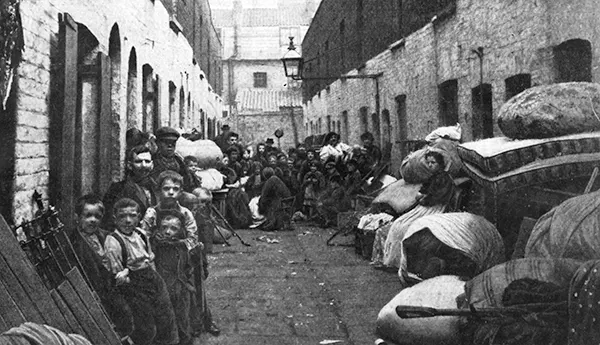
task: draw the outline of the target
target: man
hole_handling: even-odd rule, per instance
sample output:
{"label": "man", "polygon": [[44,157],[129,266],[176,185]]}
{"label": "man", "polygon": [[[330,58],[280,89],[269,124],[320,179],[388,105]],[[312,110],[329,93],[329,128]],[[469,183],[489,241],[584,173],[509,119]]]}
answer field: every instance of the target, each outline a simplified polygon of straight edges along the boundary
{"label": "man", "polygon": [[240,158],[244,151],[244,147],[239,143],[239,134],[238,134],[234,132],[229,132],[227,139],[227,146],[223,152],[225,153],[229,148],[233,147],[237,148],[239,156]]}
{"label": "man", "polygon": [[181,134],[176,129],[169,127],[160,127],[155,133],[158,149],[156,153],[153,157],[154,166],[151,175],[155,182],[162,171],[171,170],[176,172],[183,176],[183,190],[191,193],[194,189],[202,185],[196,176],[187,166],[184,162],[183,157],[175,153],[176,143]]}
{"label": "man", "polygon": [[275,141],[271,138],[267,138],[265,144],[265,150],[266,156],[267,156],[271,154],[275,154],[279,153],[279,149],[273,146],[274,142]]}
{"label": "man", "polygon": [[156,204],[156,198],[154,194],[155,186],[154,181],[150,178],[150,174],[154,167],[150,149],[145,145],[139,145],[129,149],[126,155],[126,175],[123,181],[112,183],[104,196],[103,201],[106,211],[103,218],[103,225],[105,229],[114,229],[112,209],[116,201],[122,198],[128,198],[134,200],[140,207],[141,212],[145,212],[148,207]]}
{"label": "man", "polygon": [[363,154],[366,159],[366,168],[370,170],[375,168],[381,161],[382,155],[380,148],[374,144],[374,136],[369,132],[365,132],[360,137],[363,143]]}
{"label": "man", "polygon": [[228,138],[230,131],[230,126],[226,124],[224,124],[221,128],[221,134],[217,135],[213,140],[221,149],[222,153],[223,152],[227,149],[228,145],[227,140],[228,142]]}

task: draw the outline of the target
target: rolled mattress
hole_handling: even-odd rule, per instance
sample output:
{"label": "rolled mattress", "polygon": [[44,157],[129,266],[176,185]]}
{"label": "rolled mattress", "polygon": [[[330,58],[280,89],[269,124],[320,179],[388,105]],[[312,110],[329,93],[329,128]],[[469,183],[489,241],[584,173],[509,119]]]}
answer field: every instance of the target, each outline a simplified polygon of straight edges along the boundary
{"label": "rolled mattress", "polygon": [[462,161],[475,167],[483,173],[489,176],[496,176],[524,166],[535,161],[563,156],[600,152],[600,131],[540,139],[532,139],[516,140],[506,137],[497,137],[471,142],[464,143],[458,146],[458,154]]}
{"label": "rolled mattress", "polygon": [[576,154],[556,157],[548,159],[538,160],[515,169],[495,176],[490,176],[474,165],[469,163],[464,164],[466,173],[477,183],[495,194],[500,194],[510,192],[524,187],[541,184],[549,182],[575,178],[589,177],[596,166],[600,166],[600,153],[592,153]]}

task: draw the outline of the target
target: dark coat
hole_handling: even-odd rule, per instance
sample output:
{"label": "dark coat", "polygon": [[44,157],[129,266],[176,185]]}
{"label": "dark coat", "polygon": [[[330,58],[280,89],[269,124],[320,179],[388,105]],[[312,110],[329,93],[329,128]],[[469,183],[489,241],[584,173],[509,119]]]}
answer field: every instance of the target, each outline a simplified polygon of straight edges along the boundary
{"label": "dark coat", "polygon": [[105,208],[105,214],[103,218],[103,227],[107,229],[114,229],[113,208],[114,204],[120,199],[125,197],[136,201],[140,207],[140,214],[144,215],[147,208],[151,206],[156,205],[157,201],[154,191],[155,188],[153,184],[152,180],[148,179],[150,185],[147,187],[150,192],[150,199],[146,194],[143,188],[137,183],[130,178],[128,176],[125,180],[111,184],[108,190],[104,196],[103,201]]}
{"label": "dark coat", "polygon": [[278,230],[282,228],[284,224],[284,217],[286,216],[282,210],[282,199],[290,197],[291,195],[290,191],[279,177],[275,176],[271,176],[264,184],[259,201],[259,212],[266,217],[266,222],[260,227],[264,230]]}

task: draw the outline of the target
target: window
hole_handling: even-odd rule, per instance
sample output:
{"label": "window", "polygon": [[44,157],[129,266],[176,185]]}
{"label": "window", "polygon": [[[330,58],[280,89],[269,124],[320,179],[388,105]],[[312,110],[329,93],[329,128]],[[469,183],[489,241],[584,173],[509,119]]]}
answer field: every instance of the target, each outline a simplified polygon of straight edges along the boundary
{"label": "window", "polygon": [[363,107],[358,111],[360,112],[361,126],[361,134],[368,131],[368,109],[367,107]]}
{"label": "window", "polygon": [[300,32],[300,28],[298,27],[280,27],[280,45],[282,46],[286,46],[286,48],[289,44],[289,37],[294,37],[294,45],[296,45],[297,49],[299,48],[301,43]]}
{"label": "window", "polygon": [[531,87],[531,74],[519,74],[505,79],[505,99],[508,100],[513,97],[527,89]]}
{"label": "window", "polygon": [[473,138],[476,139],[488,138],[493,137],[493,117],[492,94],[492,86],[489,84],[483,84],[472,89],[472,106],[473,120],[472,118],[473,126]]}
{"label": "window", "polygon": [[253,74],[254,78],[254,87],[259,88],[266,88],[267,86],[267,73],[265,72],[256,72]]}
{"label": "window", "polygon": [[408,123],[407,118],[406,95],[400,95],[395,98],[396,109],[397,123],[397,140],[400,141],[401,147],[400,146],[401,159],[402,159],[409,154],[410,150],[406,142],[408,138]]}
{"label": "window", "polygon": [[592,51],[591,44],[588,40],[575,39],[564,42],[554,48],[554,60],[556,72],[556,82],[569,82],[573,81],[588,82],[592,82]]}
{"label": "window", "polygon": [[458,110],[458,88],[457,79],[452,79],[454,80],[449,80],[439,85],[439,114],[440,122],[442,126],[448,126],[455,125],[458,121],[459,117]]}

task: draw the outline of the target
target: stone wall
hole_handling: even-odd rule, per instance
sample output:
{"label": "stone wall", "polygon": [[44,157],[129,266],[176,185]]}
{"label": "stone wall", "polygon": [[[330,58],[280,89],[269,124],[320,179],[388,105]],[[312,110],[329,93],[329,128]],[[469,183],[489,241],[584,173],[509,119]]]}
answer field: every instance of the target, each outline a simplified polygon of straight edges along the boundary
{"label": "stone wall", "polygon": [[[8,220],[17,223],[32,218],[35,209],[32,199],[33,190],[37,190],[47,197],[50,189],[50,158],[58,152],[50,152],[50,141],[51,129],[50,112],[54,101],[51,96],[58,47],[59,13],[69,13],[76,22],[85,26],[98,42],[95,51],[104,53],[113,57],[112,92],[113,113],[109,139],[111,143],[110,161],[96,161],[97,166],[109,166],[110,176],[104,176],[103,186],[122,177],[124,165],[124,138],[128,124],[143,124],[141,103],[128,115],[128,95],[140,103],[142,98],[142,65],[150,64],[155,74],[160,76],[158,108],[160,116],[160,124],[180,127],[179,117],[169,119],[169,81],[177,87],[176,94],[183,88],[184,102],[175,102],[175,111],[179,114],[179,103],[185,107],[185,126],[194,126],[200,123],[201,108],[211,118],[221,118],[222,102],[219,96],[209,91],[209,85],[199,66],[193,64],[193,50],[184,36],[175,34],[169,27],[169,15],[160,1],[142,0],[127,1],[113,0],[99,2],[92,0],[23,0],[20,4],[25,46],[21,63],[18,69],[18,83],[15,91],[16,103],[15,119],[16,142],[14,150],[14,178],[12,182],[13,206],[13,219]],[[130,72],[138,77],[131,79],[132,90],[127,91],[127,77]],[[133,54],[135,62],[135,71],[130,71],[128,62]],[[111,50],[109,42],[112,29],[114,45],[120,48]],[[98,140],[98,133],[91,132],[90,141]],[[92,103],[81,105],[85,109],[99,106]],[[94,123],[95,119],[83,119],[86,124]],[[87,98],[83,95],[85,102],[94,102],[93,97]],[[74,199],[80,195],[65,196]],[[12,183],[3,179],[2,184]],[[82,194],[91,190],[81,190]],[[82,152],[84,158],[88,153]]]}
{"label": "stone wall", "polygon": [[[458,88],[458,105],[459,121],[463,129],[463,140],[468,141],[473,139],[473,110],[472,89],[480,85],[479,59],[473,50],[483,47],[483,82],[492,86],[492,104],[494,120],[494,136],[502,135],[495,121],[498,110],[505,101],[505,79],[520,74],[530,74],[532,86],[553,83],[555,78],[553,47],[569,39],[583,39],[592,43],[592,82],[600,79],[598,42],[600,38],[596,29],[600,23],[600,9],[590,0],[573,5],[566,0],[557,2],[516,0],[512,1],[497,0],[482,2],[470,0],[457,1],[455,14],[446,18],[436,18],[419,30],[399,41],[366,62],[365,67],[359,70],[353,70],[349,74],[369,74],[384,73],[379,79],[380,105],[380,129],[382,133],[386,130],[382,115],[385,110],[390,113],[393,170],[396,171],[402,158],[400,141],[422,139],[432,130],[440,126],[438,85],[450,80],[456,80]],[[305,106],[305,124],[324,122],[328,114],[334,120],[344,121],[343,112],[348,112],[349,144],[359,143],[360,132],[364,130],[360,109],[366,107],[369,115],[367,129],[374,132],[371,114],[376,113],[375,87],[372,79],[349,79],[335,81],[308,101]],[[406,136],[401,138],[396,100],[401,95],[406,95]],[[316,134],[314,129],[307,134]]]}
{"label": "stone wall", "polygon": [[285,108],[280,112],[276,113],[240,115],[237,116],[237,129],[241,136],[240,140],[245,144],[256,146],[259,142],[263,142],[268,138],[273,138],[277,147],[278,142],[274,134],[275,130],[280,128],[284,131],[284,135],[280,140],[281,148],[287,152],[288,148],[297,146],[294,140],[293,125],[291,120],[292,114],[295,120],[298,137],[298,142],[302,142],[304,138],[304,131],[302,121],[303,113],[301,108],[293,108],[293,115],[289,108]]}

